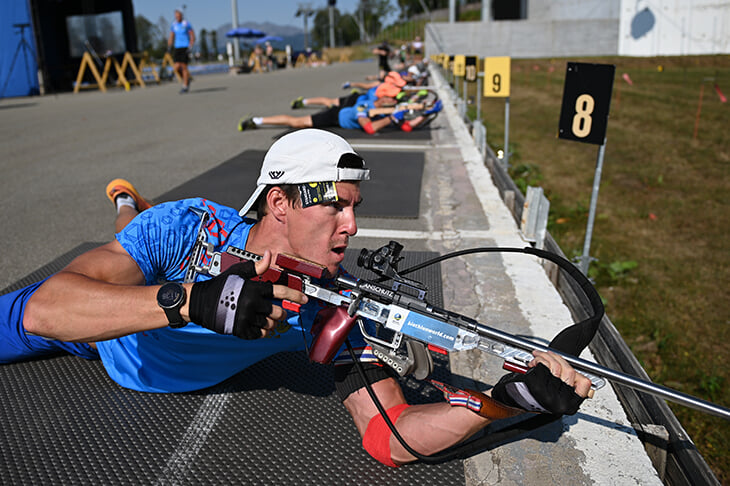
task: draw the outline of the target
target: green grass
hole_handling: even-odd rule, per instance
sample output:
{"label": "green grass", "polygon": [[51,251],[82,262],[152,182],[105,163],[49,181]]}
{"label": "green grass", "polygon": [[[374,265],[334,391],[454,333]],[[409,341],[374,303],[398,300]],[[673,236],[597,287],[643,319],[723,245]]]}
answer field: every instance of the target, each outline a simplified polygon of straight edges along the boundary
{"label": "green grass", "polygon": [[[598,258],[591,266],[591,274],[607,306],[607,313],[654,381],[730,407],[730,253],[726,246],[730,225],[730,103],[722,103],[713,86],[716,82],[726,95],[730,95],[730,56],[702,56],[669,58],[610,58],[570,60],[616,64],[616,70],[603,171],[590,256]],[[520,185],[541,185],[552,202],[548,228],[568,256],[582,253],[598,146],[556,139],[566,60],[513,60],[510,105],[510,141],[512,176]],[[673,410],[723,484],[730,482],[730,422],[671,403]],[[503,148],[504,99],[482,99],[482,108],[491,147]],[[693,137],[702,85],[704,89],[697,139]],[[626,72],[634,85],[621,79]]]}

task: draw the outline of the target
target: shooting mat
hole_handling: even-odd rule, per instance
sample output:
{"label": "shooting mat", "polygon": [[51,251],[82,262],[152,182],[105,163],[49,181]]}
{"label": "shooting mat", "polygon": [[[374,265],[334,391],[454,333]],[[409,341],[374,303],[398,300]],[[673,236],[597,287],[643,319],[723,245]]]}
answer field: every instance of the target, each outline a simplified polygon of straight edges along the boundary
{"label": "shooting mat", "polygon": [[[0,481],[4,484],[227,484],[397,484],[402,485],[465,484],[461,459],[435,465],[415,464],[395,469],[380,465],[362,450],[358,433],[335,394],[330,367],[310,363],[303,352],[276,354],[217,386],[194,393],[166,394],[141,393],[121,388],[107,377],[101,362],[66,356],[0,366]],[[53,274],[78,255],[100,244],[87,242],[2,291],[6,293]],[[440,268],[434,265],[411,275],[431,288],[431,303],[442,305]],[[410,403],[439,401],[441,395],[432,387],[404,379],[404,390]],[[432,253],[405,252],[401,270],[436,255]],[[354,263],[360,250],[354,249],[347,252],[346,265],[355,273],[367,277]],[[447,361],[437,359],[436,380],[448,380]]]}
{"label": "shooting mat", "polygon": [[[367,166],[371,169],[371,180],[361,184],[361,192],[365,202],[358,208],[357,215],[362,217],[419,218],[421,185],[424,163],[424,154],[420,152],[395,152],[360,150],[360,154],[366,161]],[[247,150],[156,198],[155,202],[161,202],[199,196],[235,208],[240,208],[254,191],[265,152],[256,150]]]}

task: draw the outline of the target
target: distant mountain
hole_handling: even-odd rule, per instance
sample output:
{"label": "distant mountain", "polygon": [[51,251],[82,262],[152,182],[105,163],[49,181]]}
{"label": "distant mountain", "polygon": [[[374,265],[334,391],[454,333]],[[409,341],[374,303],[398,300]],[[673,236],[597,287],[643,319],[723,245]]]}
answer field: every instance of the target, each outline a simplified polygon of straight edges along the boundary
{"label": "distant mountain", "polygon": [[[304,49],[304,29],[290,25],[279,25],[268,22],[261,23],[251,22],[239,23],[239,27],[243,27],[260,30],[269,35],[282,37],[283,41],[273,43],[274,47],[278,49],[284,49],[286,45],[291,45],[293,51],[299,51]],[[229,41],[235,41],[236,39],[226,37],[225,33],[232,29],[232,24],[228,23],[220,26],[217,30],[218,50],[222,53],[226,53],[226,43]],[[254,45],[256,38],[252,39],[239,39],[243,48]]]}
{"label": "distant mountain", "polygon": [[293,25],[279,25],[268,22],[261,23],[247,22],[241,26],[256,29],[263,31],[268,35],[275,35],[283,37],[287,36],[291,36],[299,34],[303,34],[303,28],[297,27]]}

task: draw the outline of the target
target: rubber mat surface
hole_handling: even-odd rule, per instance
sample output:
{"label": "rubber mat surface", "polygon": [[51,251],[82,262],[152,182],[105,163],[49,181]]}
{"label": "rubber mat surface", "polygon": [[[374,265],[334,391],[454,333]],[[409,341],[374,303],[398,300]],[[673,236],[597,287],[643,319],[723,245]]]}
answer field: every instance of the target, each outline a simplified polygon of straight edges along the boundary
{"label": "rubber mat surface", "polygon": [[[335,395],[330,367],[310,363],[304,353],[283,353],[259,363],[220,385],[196,393],[172,394],[147,394],[121,388],[107,377],[100,362],[65,356],[36,361],[0,366],[0,481],[4,484],[222,484],[400,484],[464,484],[462,461],[456,460],[437,465],[416,464],[394,469],[380,465],[362,450],[355,426]],[[93,242],[81,246],[4,290],[10,291],[54,273],[77,255],[99,244]],[[441,305],[440,268],[430,267],[408,276],[427,284],[433,305]],[[429,386],[405,379],[404,388],[410,403],[439,401],[441,395]],[[405,252],[401,270],[436,255],[429,253]],[[449,375],[445,361],[437,361],[436,379],[447,380]],[[348,250],[346,265],[356,274],[357,249]]]}
{"label": "rubber mat surface", "polygon": [[[367,151],[359,150],[360,155],[366,160],[367,165],[371,170],[371,180],[361,184],[362,196],[366,202],[358,208],[358,215],[367,217],[414,218],[419,217],[421,184],[424,162],[424,154],[419,152],[399,152]],[[155,202],[163,202],[197,196],[204,197],[235,208],[240,208],[254,190],[265,151],[247,150],[238,155],[156,198]]]}

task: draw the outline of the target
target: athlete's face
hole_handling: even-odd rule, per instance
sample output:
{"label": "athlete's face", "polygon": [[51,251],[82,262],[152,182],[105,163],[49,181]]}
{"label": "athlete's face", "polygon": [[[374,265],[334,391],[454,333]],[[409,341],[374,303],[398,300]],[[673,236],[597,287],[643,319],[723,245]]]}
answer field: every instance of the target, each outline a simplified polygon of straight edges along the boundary
{"label": "athlete's face", "polygon": [[175,18],[177,22],[181,22],[183,18],[183,17],[182,13],[178,10],[177,9],[174,13]]}
{"label": "athlete's face", "polygon": [[349,237],[355,235],[357,228],[354,208],[362,202],[360,191],[359,182],[337,182],[336,186],[338,197],[338,201],[302,208],[300,204],[293,207],[287,220],[289,245],[295,255],[320,264],[326,266],[330,275],[334,275],[344,258],[344,253],[349,241]]}

